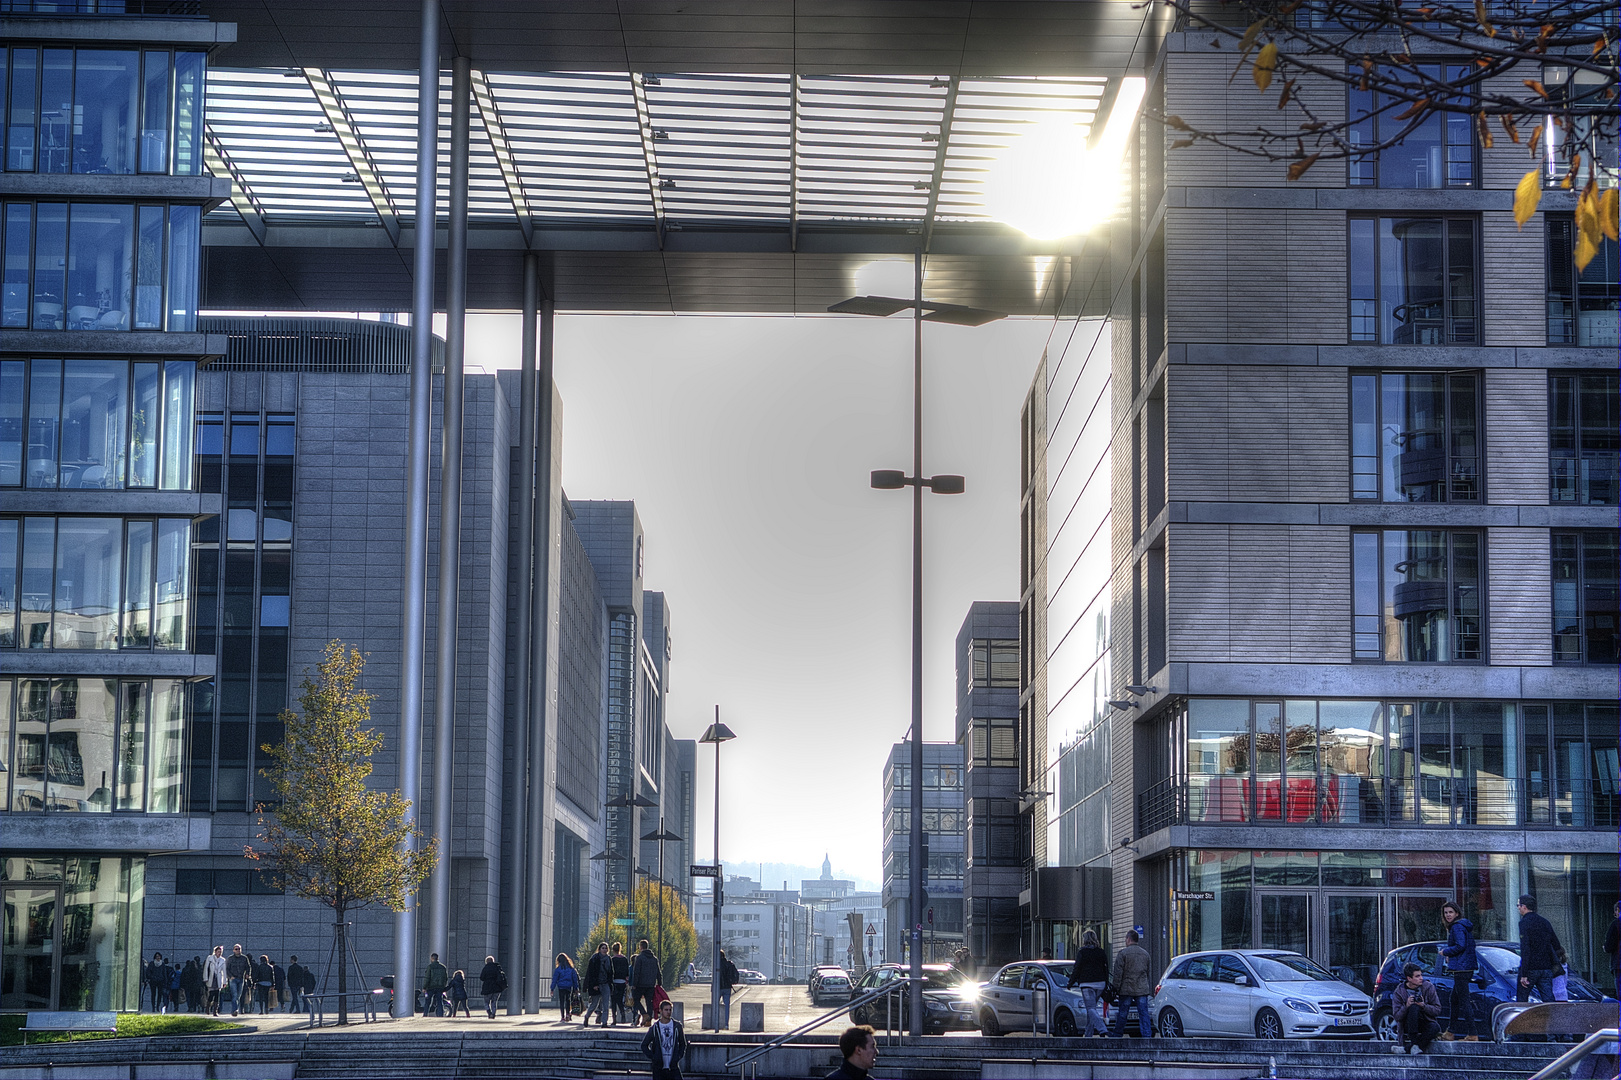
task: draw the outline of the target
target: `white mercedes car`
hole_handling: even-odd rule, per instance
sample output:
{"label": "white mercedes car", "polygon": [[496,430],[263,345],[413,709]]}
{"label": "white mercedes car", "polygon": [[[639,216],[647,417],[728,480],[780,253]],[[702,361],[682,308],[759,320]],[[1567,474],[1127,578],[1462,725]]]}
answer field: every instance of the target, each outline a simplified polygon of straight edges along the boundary
{"label": "white mercedes car", "polygon": [[1161,1037],[1222,1036],[1272,1039],[1295,1038],[1372,1038],[1371,998],[1299,953],[1277,950],[1222,950],[1181,955],[1173,959],[1155,989],[1150,1011]]}

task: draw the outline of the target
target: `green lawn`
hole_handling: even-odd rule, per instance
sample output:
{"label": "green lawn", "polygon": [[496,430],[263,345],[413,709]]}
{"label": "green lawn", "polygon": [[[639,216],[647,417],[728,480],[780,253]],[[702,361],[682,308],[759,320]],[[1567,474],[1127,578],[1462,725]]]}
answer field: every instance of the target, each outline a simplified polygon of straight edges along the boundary
{"label": "green lawn", "polygon": [[[29,1033],[28,1044],[86,1039],[164,1036],[224,1032],[238,1029],[241,1025],[202,1015],[165,1015],[126,1013],[117,1015],[117,1030],[115,1034],[95,1032],[74,1034],[66,1033]],[[0,1046],[15,1046],[23,1044],[22,1028],[27,1019],[25,1014],[0,1015]]]}

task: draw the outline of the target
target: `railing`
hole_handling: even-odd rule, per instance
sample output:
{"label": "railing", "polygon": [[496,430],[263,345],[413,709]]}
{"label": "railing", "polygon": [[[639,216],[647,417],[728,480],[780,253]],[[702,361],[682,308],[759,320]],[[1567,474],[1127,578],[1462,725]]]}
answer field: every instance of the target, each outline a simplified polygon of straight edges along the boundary
{"label": "railing", "polygon": [[1172,825],[1256,824],[1385,827],[1614,829],[1621,825],[1621,787],[1615,780],[1547,781],[1476,776],[1473,780],[1420,776],[1417,781],[1365,777],[1351,774],[1292,776],[1196,775],[1187,781],[1165,780],[1139,793],[1137,801],[1138,835],[1146,835]]}
{"label": "railing", "polygon": [[[743,1067],[752,1063],[788,1041],[849,1013],[861,1006],[891,995],[909,986],[914,980],[909,977],[901,977],[889,981],[883,986],[851,999],[839,1007],[759,1046],[753,1048],[739,1057],[726,1059],[723,1069],[738,1068],[741,1077]],[[892,1011],[886,1007],[886,1017],[892,1017]],[[886,1032],[892,1029],[886,1019]]]}
{"label": "railing", "polygon": [[1621,1031],[1616,1028],[1609,1028],[1592,1033],[1576,1046],[1534,1074],[1529,1080],[1550,1080],[1596,1053],[1615,1056]]}

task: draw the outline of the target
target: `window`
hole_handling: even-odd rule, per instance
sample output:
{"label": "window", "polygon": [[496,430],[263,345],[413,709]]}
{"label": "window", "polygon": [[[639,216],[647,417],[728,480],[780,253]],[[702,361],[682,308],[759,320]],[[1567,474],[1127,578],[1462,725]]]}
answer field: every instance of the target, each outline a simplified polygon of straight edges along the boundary
{"label": "window", "polygon": [[1352,498],[1393,502],[1478,502],[1481,498],[1479,441],[1480,377],[1474,372],[1454,373],[1359,373],[1351,375]]}
{"label": "window", "polygon": [[1523,707],[1525,732],[1525,775],[1527,779],[1527,823],[1544,825],[1615,829],[1621,822],[1621,752],[1618,748],[1618,725],[1621,721],[1621,711],[1614,702],[1598,703],[1563,702],[1550,705],[1527,705]]}
{"label": "window", "polygon": [[1403,345],[1477,344],[1480,338],[1476,305],[1478,257],[1475,220],[1463,217],[1351,217],[1349,223],[1350,341]]}
{"label": "window", "polygon": [[1575,532],[1552,532],[1552,556],[1553,658],[1558,663],[1616,664],[1621,658],[1617,635],[1618,591],[1618,533],[1614,530],[1591,530]]}
{"label": "window", "polygon": [[1556,504],[1595,505],[1618,505],[1617,476],[1621,463],[1621,376],[1611,373],[1550,374],[1549,403],[1550,502]]}
{"label": "window", "polygon": [[[1544,186],[1558,186],[1569,176],[1578,155],[1583,178],[1589,167],[1596,168],[1599,187],[1614,187],[1617,183],[1617,143],[1613,124],[1604,125],[1601,110],[1613,106],[1613,88],[1601,72],[1574,69],[1564,64],[1545,64],[1541,80],[1551,101],[1558,105],[1573,104],[1577,107],[1595,109],[1594,117],[1579,116],[1565,125],[1544,121],[1542,128],[1547,134],[1543,140]],[[1614,20],[1611,12],[1608,27],[1598,24],[1588,28],[1595,36],[1613,29]]]}
{"label": "window", "polygon": [[973,647],[973,678],[975,688],[1017,688],[1019,684],[1019,642],[1015,640],[976,640]]}
{"label": "window", "polygon": [[11,172],[198,175],[201,162],[198,140],[205,54],[186,52],[22,47],[9,50],[9,79],[5,77],[8,55],[0,48],[0,100],[9,92],[4,130],[6,170]]}
{"label": "window", "polygon": [[1222,955],[1219,959],[1216,971],[1216,981],[1235,985],[1241,978],[1249,982],[1249,973],[1242,963],[1235,955]]}
{"label": "window", "polygon": [[970,752],[973,765],[1017,766],[1017,737],[1016,720],[1012,718],[973,719],[970,736],[971,742]]}
{"label": "window", "polygon": [[1549,215],[1547,223],[1547,331],[1549,344],[1615,348],[1621,341],[1618,331],[1618,310],[1621,306],[1621,245],[1607,238],[1601,240],[1598,252],[1582,271],[1574,265],[1574,248],[1577,239],[1574,218],[1570,216]]}
{"label": "window", "polygon": [[[1371,147],[1401,135],[1398,143],[1349,162],[1351,186],[1406,188],[1472,187],[1475,183],[1475,142],[1472,130],[1472,116],[1467,113],[1429,113],[1414,126],[1411,120],[1398,119],[1410,103],[1352,83],[1349,87],[1349,110],[1353,123],[1348,136],[1353,147]],[[1469,76],[1469,69],[1461,65],[1418,65],[1417,74],[1456,85]]]}
{"label": "window", "polygon": [[1353,531],[1353,615],[1354,658],[1398,662],[1478,661],[1482,659],[1481,538],[1478,532],[1431,530]]}

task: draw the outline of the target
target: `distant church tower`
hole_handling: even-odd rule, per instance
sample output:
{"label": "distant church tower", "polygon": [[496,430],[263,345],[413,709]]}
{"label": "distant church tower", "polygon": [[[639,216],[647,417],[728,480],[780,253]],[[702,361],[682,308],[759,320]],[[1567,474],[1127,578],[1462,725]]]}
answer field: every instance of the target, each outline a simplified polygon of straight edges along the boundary
{"label": "distant church tower", "polygon": [[830,853],[825,853],[824,861],[822,867],[821,880],[825,881],[832,880]]}

